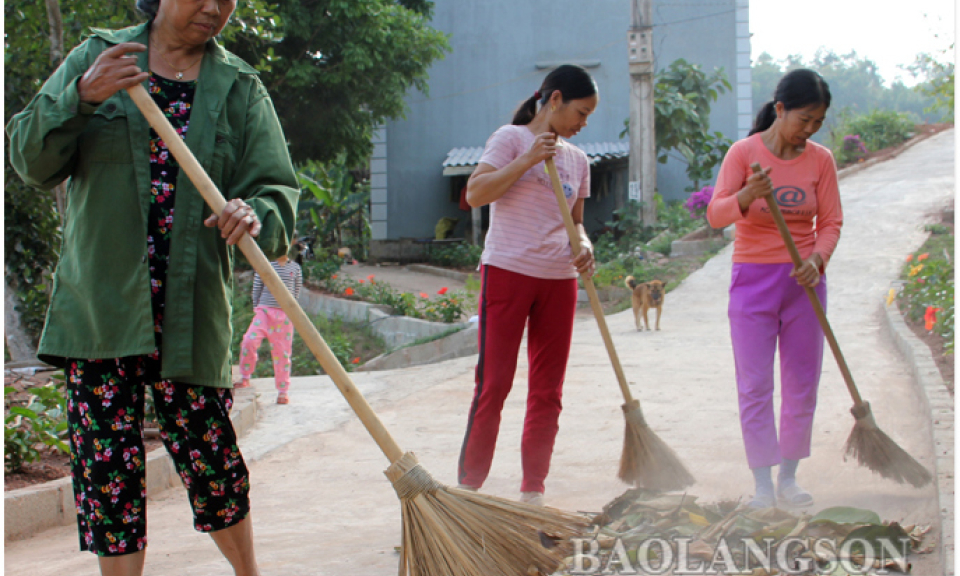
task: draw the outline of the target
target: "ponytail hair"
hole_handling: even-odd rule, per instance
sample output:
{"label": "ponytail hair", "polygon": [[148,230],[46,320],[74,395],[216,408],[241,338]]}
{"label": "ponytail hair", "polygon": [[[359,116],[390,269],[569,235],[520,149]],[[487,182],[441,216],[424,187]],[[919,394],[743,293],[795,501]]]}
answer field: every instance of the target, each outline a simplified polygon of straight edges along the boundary
{"label": "ponytail hair", "polygon": [[138,11],[147,17],[149,22],[152,22],[155,18],[160,4],[160,0],[136,0],[135,6]]}
{"label": "ponytail hair", "polygon": [[533,120],[537,113],[538,108],[537,103],[543,106],[549,101],[554,91],[560,90],[564,104],[572,100],[586,98],[595,95],[598,91],[595,81],[583,67],[575,65],[561,65],[548,74],[538,90],[530,97],[520,104],[513,117],[512,125],[527,125]]}
{"label": "ponytail hair", "polygon": [[776,118],[775,106],[777,102],[783,103],[785,111],[822,104],[829,108],[831,101],[831,95],[828,84],[817,72],[807,69],[795,69],[783,76],[777,86],[772,100],[763,105],[757,115],[749,135],[767,130],[773,123]]}

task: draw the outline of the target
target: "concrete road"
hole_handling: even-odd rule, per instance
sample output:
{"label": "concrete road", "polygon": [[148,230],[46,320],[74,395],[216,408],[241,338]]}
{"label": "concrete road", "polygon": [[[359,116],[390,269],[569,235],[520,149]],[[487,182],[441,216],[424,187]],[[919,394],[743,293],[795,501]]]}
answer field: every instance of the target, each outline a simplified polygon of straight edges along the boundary
{"label": "concrete road", "polygon": [[[263,418],[241,444],[252,472],[253,519],[262,574],[380,576],[396,573],[400,518],[397,496],[382,472],[389,464],[326,377],[295,379],[290,406],[275,406],[271,381],[256,382],[264,403]],[[907,254],[919,247],[925,237],[923,223],[954,196],[954,134],[952,129],[920,143],[895,158],[840,181],[846,221],[839,247],[829,268],[830,319],[863,396],[872,402],[878,425],[922,463],[933,467],[932,428],[905,363],[879,329],[880,303]],[[703,501],[745,497],[753,491],[740,436],[726,309],[731,250],[729,246],[667,297],[661,332],[635,332],[630,310],[607,318],[634,394],[641,400],[649,424],[682,458],[699,481],[689,490]],[[622,399],[593,319],[578,319],[565,390],[565,408],[546,494],[549,505],[571,510],[596,511],[626,488],[615,479],[623,435]],[[403,449],[415,452],[428,471],[441,482],[455,483],[456,465],[472,392],[474,356],[438,364],[388,372],[356,374],[355,381]],[[852,426],[851,403],[838,369],[827,351],[811,457],[800,466],[799,481],[817,497],[817,509],[837,505],[864,507],[904,524],[937,524],[936,488],[915,489],[889,482],[842,458],[843,444]],[[231,570],[208,537],[193,532],[184,491],[173,488],[150,502],[150,541],[145,574],[230,576]],[[77,551],[76,529],[66,526],[5,546],[6,575],[97,575],[95,558]],[[505,406],[497,455],[484,492],[516,498],[520,483],[519,440],[523,414],[527,365],[523,351],[513,393]],[[915,557],[914,575],[943,574],[938,554]]]}

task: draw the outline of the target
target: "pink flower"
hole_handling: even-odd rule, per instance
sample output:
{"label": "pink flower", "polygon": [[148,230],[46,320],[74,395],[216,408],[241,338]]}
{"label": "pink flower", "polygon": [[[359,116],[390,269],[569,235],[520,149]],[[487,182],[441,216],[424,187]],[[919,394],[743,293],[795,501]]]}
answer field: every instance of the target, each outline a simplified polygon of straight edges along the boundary
{"label": "pink flower", "polygon": [[429,298],[429,295],[427,293],[423,292],[421,292],[420,295],[421,298],[425,298],[425,299]]}

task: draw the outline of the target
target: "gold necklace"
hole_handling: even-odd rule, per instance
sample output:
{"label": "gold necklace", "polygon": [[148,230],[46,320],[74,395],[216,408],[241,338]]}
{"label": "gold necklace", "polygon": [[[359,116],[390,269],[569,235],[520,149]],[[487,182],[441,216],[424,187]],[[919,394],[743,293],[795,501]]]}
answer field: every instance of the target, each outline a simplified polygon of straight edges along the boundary
{"label": "gold necklace", "polygon": [[203,58],[204,54],[202,54],[188,67],[183,69],[179,69],[167,60],[162,53],[159,48],[156,48],[156,51],[163,61],[174,70],[177,70],[175,77],[176,80],[182,80],[186,71],[188,71],[198,64]]}

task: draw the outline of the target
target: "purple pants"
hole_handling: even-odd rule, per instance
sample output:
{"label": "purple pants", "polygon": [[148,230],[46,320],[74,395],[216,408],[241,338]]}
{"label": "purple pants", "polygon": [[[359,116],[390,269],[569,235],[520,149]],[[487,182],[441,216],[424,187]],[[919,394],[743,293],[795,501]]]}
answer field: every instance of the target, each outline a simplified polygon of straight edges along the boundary
{"label": "purple pants", "polygon": [[[728,311],[735,362],[742,432],[749,466],[753,468],[779,465],[783,459],[798,460],[809,456],[812,428],[822,364],[824,336],[805,290],[789,274],[793,267],[791,263],[773,264],[733,263]],[[774,358],[778,345],[780,357],[781,395],[780,432],[778,437],[774,411]],[[815,291],[826,310],[826,276],[822,276]]]}

